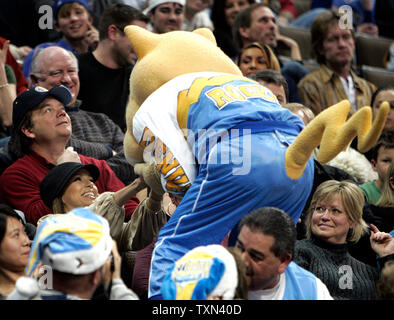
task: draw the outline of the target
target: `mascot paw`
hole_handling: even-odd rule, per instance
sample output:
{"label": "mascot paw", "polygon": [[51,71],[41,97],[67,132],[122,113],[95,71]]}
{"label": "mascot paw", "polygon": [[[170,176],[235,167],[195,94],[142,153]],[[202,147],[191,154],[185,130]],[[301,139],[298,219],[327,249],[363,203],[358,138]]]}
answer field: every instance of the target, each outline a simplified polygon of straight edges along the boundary
{"label": "mascot paw", "polygon": [[153,192],[159,195],[164,195],[165,191],[162,186],[160,176],[160,174],[156,167],[154,163],[149,164],[145,163],[138,163],[134,165],[134,172],[144,179],[145,183],[151,188]]}

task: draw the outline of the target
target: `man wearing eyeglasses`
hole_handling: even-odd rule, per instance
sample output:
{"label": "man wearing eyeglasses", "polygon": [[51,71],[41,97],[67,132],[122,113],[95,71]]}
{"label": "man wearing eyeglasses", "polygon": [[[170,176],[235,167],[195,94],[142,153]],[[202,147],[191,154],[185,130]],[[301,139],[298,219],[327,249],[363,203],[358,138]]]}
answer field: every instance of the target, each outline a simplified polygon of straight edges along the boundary
{"label": "man wearing eyeglasses", "polygon": [[79,75],[81,86],[78,98],[84,102],[84,110],[94,112],[104,113],[125,131],[126,127],[124,116],[129,94],[129,77],[133,66],[137,58],[132,46],[129,40],[123,31],[126,26],[131,24],[146,28],[149,20],[143,13],[132,7],[124,4],[115,4],[107,6],[100,19],[98,28],[100,40],[96,49],[92,52],[85,53],[78,56],[79,64]]}

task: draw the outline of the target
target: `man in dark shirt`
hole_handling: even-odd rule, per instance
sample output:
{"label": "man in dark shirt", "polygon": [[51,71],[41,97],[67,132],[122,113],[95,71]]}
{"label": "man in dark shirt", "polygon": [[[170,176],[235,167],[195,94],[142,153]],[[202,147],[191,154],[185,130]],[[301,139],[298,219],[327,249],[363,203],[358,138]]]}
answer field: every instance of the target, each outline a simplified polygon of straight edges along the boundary
{"label": "man in dark shirt", "polygon": [[79,75],[81,86],[78,98],[84,102],[82,109],[89,111],[104,113],[125,131],[126,127],[125,116],[125,111],[129,94],[129,78],[131,71],[136,59],[136,55],[131,44],[123,30],[129,24],[137,25],[146,28],[149,19],[142,13],[136,9],[127,5],[121,4],[109,5],[104,11],[99,23],[99,34],[100,40],[96,50],[78,56],[79,64]]}

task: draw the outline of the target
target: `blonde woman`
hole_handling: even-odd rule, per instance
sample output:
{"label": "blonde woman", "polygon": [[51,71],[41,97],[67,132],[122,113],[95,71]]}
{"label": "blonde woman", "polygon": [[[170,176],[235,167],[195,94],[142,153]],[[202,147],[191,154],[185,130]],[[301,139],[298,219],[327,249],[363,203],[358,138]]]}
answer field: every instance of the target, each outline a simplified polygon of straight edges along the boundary
{"label": "blonde woman", "polygon": [[[356,243],[367,230],[367,225],[362,218],[364,202],[364,196],[360,188],[354,183],[347,181],[328,180],[319,185],[312,198],[305,222],[307,239],[297,241],[294,260],[297,264],[313,273],[325,283],[334,299],[376,299],[375,285],[379,275],[377,269],[354,258],[349,254],[348,249],[349,244]],[[370,241],[372,249],[377,253],[382,263],[393,252],[394,246],[392,237],[388,233],[381,232],[372,224]]]}

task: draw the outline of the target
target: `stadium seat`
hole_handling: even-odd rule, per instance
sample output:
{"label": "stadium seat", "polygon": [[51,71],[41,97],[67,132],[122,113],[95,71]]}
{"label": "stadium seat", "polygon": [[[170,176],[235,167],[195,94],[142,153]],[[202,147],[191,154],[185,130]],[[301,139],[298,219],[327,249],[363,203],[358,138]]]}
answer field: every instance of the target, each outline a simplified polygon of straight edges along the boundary
{"label": "stadium seat", "polygon": [[361,68],[362,77],[367,80],[379,87],[389,86],[388,85],[394,86],[394,72],[382,68],[374,67],[363,65]]}
{"label": "stadium seat", "polygon": [[[311,34],[309,30],[290,26],[286,26],[280,25],[279,28],[280,34],[289,37],[297,42],[299,46],[301,53],[302,59],[305,60],[311,59]],[[291,51],[286,48],[279,46],[278,50],[281,55],[289,56]]]}
{"label": "stadium seat", "polygon": [[363,34],[359,33],[361,34],[356,34],[356,61],[358,66],[364,66],[362,65],[377,67],[381,68],[385,68],[384,61],[387,54],[389,50],[390,46],[394,41],[393,39],[391,39],[380,37],[374,37],[370,35]]}

